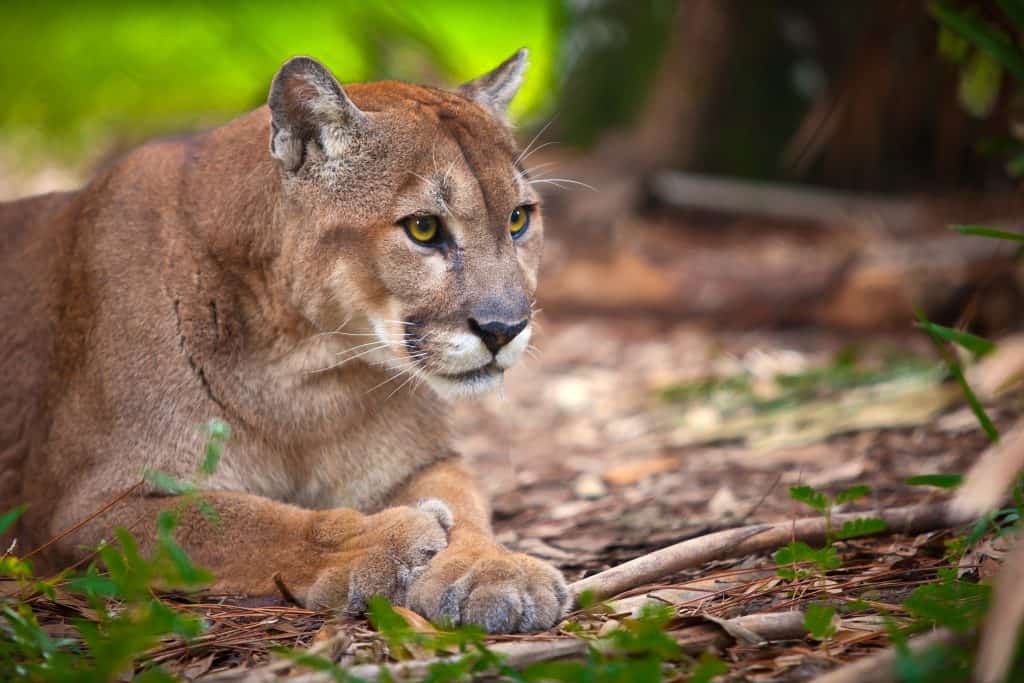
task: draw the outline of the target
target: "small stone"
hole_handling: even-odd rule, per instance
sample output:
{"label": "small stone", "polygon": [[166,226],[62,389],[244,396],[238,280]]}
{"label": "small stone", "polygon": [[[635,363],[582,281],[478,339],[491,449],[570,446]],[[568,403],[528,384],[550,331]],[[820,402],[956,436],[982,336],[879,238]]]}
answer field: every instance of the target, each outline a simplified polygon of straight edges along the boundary
{"label": "small stone", "polygon": [[587,500],[592,500],[599,499],[607,495],[607,487],[599,476],[591,473],[584,473],[578,477],[573,486],[574,494],[579,498]]}

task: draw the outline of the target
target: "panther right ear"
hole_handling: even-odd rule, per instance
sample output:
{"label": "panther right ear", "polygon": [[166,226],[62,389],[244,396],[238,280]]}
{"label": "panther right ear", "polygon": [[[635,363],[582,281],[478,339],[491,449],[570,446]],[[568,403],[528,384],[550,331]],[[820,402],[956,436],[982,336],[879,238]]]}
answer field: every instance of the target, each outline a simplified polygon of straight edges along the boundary
{"label": "panther right ear", "polygon": [[354,105],[330,71],[317,61],[308,57],[294,57],[285,63],[275,76],[271,85],[268,102],[272,117],[271,126],[270,153],[289,171],[296,171],[304,162],[307,144],[311,143],[319,145],[329,157],[340,155],[352,128],[365,125],[366,115]]}

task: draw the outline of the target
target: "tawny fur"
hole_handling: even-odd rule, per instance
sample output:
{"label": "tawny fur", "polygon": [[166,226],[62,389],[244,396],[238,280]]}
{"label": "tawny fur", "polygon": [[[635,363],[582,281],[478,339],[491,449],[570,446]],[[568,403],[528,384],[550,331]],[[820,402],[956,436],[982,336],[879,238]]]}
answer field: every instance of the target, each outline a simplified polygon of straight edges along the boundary
{"label": "tawny fur", "polygon": [[[544,234],[539,209],[522,240],[509,236],[509,212],[538,201],[521,170],[503,112],[522,75],[522,51],[493,72],[454,92],[394,82],[340,86],[324,68],[307,58],[289,61],[274,80],[270,104],[206,134],[144,145],[102,171],[82,190],[0,204],[0,320],[0,508],[28,502],[29,510],[15,531],[23,551],[62,533],[138,482],[147,468],[187,479],[197,472],[204,438],[199,427],[215,416],[231,424],[234,435],[215,474],[202,485],[221,522],[215,528],[194,510],[183,511],[181,539],[197,563],[217,574],[216,590],[271,594],[275,572],[310,606],[359,609],[374,592],[412,606],[428,617],[481,624],[494,631],[538,630],[556,624],[570,600],[560,574],[540,561],[507,551],[492,540],[487,502],[452,448],[445,394],[468,393],[494,385],[524,349],[529,331],[492,358],[468,328],[467,319],[487,314],[510,323],[529,315]],[[54,545],[39,559],[43,569],[66,566],[120,525],[151,541],[158,512],[179,507],[177,499],[147,488]],[[454,246],[443,253],[413,244],[398,222],[416,211],[441,215]],[[490,360],[481,377],[451,377]]]}

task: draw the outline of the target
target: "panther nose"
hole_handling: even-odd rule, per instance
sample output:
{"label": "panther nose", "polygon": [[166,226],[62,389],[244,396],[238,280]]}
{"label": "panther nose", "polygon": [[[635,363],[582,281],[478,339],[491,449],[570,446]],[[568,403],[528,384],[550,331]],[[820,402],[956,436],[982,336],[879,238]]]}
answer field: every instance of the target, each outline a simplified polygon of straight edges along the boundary
{"label": "panther nose", "polygon": [[528,326],[527,318],[512,324],[499,321],[481,323],[471,317],[468,321],[470,329],[479,337],[492,354],[497,354],[500,349],[510,342]]}

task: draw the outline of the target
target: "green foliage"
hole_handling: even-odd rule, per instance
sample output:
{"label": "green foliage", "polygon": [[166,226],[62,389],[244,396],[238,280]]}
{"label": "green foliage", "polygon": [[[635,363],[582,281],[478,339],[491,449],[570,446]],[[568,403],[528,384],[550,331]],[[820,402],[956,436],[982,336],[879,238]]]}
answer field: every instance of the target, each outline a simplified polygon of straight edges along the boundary
{"label": "green foliage", "polygon": [[[213,579],[208,573],[194,566],[171,536],[174,526],[173,517],[161,518],[156,546],[150,558],[143,557],[132,535],[122,528],[115,532],[117,543],[102,545],[98,550],[98,561],[91,564],[85,572],[71,577],[63,584],[65,590],[85,597],[96,616],[95,620],[77,618],[72,621],[79,635],[79,639],[52,639],[37,621],[27,602],[17,597],[0,597],[0,671],[13,671],[21,679],[31,681],[69,680],[102,683],[130,674],[145,652],[167,637],[193,638],[203,631],[202,622],[196,617],[170,608],[152,594],[157,589],[193,589]],[[4,573],[22,580],[27,595],[38,590],[53,596],[53,588],[41,582],[33,585],[24,573]],[[174,680],[155,666],[140,674],[137,680]]]}
{"label": "green foliage", "polygon": [[927,320],[922,311],[918,309],[917,314],[919,326],[928,332],[937,350],[944,359],[950,372],[961,388],[970,408],[992,443],[999,442],[999,434],[980,401],[969,385],[965,377],[960,364],[955,355],[947,349],[945,343],[948,340],[937,331],[940,327]]}
{"label": "green foliage", "polygon": [[969,12],[955,9],[945,3],[933,2],[929,4],[929,9],[933,17],[949,30],[963,37],[982,53],[987,55],[1004,68],[1017,80],[1024,80],[1024,55],[1009,36],[1004,32]]}
{"label": "green foliage", "polygon": [[883,519],[867,517],[846,521],[835,535],[837,539],[842,540],[872,535],[884,532],[888,528],[887,524]]}
{"label": "green foliage", "polygon": [[[158,516],[154,547],[144,556],[132,534],[123,528],[114,530],[115,543],[102,543],[96,550],[96,559],[82,572],[69,574],[53,581],[34,580],[30,563],[15,556],[0,557],[0,578],[15,578],[21,583],[22,596],[0,597],[0,671],[13,671],[18,678],[29,681],[68,681],[101,683],[132,677],[148,651],[167,638],[191,639],[203,633],[201,619],[168,606],[154,595],[158,590],[192,590],[214,581],[212,574],[194,565],[174,536],[178,515],[166,510]],[[59,581],[64,590],[85,597],[95,617],[73,619],[78,638],[52,639],[38,622],[28,601],[36,593],[56,600],[55,584]],[[158,472],[147,472],[147,480],[165,490],[182,496],[182,505],[199,500],[199,483],[214,473],[230,431],[225,423],[215,420],[206,425],[207,441],[195,481],[182,481]],[[133,676],[135,681],[169,681],[175,679],[159,667],[148,667]],[[0,532],[8,528],[25,509],[21,507],[0,515]]]}
{"label": "green foliage", "polygon": [[725,675],[729,670],[728,666],[715,655],[709,652],[704,652],[699,658],[697,664],[691,671],[688,679],[688,683],[709,683],[717,676]]}
{"label": "green foliage", "polygon": [[884,520],[867,517],[846,521],[837,533],[832,526],[832,510],[835,506],[858,500],[870,494],[870,488],[863,485],[854,486],[840,492],[835,499],[808,485],[790,487],[790,495],[793,500],[805,504],[824,515],[826,522],[826,546],[817,550],[803,541],[794,541],[778,549],[773,556],[776,567],[776,574],[784,579],[796,581],[817,575],[823,577],[827,572],[835,570],[843,565],[833,541],[880,533],[888,527]]}
{"label": "green foliage", "polygon": [[995,349],[995,343],[964,331],[940,325],[925,320],[917,323],[917,326],[929,332],[933,337],[959,345],[979,357],[986,355]]}
{"label": "green foliage", "polygon": [[454,85],[490,70],[524,44],[531,49],[531,72],[512,108],[516,118],[550,106],[563,7],[553,0],[524,0],[514,3],[469,3],[458,0],[438,0],[428,3],[402,0],[386,3],[333,2],[306,0],[284,4],[262,0],[180,4],[142,0],[130,3],[95,2],[87,4],[56,0],[42,2],[5,4],[0,36],[7,58],[0,63],[0,81],[6,93],[15,93],[0,110],[0,129],[8,140],[21,135],[33,135],[24,148],[45,147],[48,152],[73,157],[96,146],[96,139],[125,138],[132,142],[151,135],[221,122],[264,103],[273,73],[292,55],[309,54],[325,62],[344,83],[389,77]]}
{"label": "green foliage", "polygon": [[920,475],[909,478],[904,482],[908,485],[915,486],[929,486],[946,489],[950,489],[958,487],[963,482],[963,476],[959,474],[932,474],[930,475]]}
{"label": "green foliage", "polygon": [[5,533],[17,521],[27,508],[27,505],[21,505],[0,515],[0,534]]}
{"label": "green foliage", "polygon": [[[585,657],[577,661],[553,661],[536,663],[517,670],[507,665],[502,656],[485,647],[483,631],[475,627],[463,627],[426,633],[413,629],[390,605],[386,599],[377,597],[370,600],[369,611],[370,620],[386,642],[392,655],[403,653],[411,647],[449,657],[431,665],[422,681],[429,683],[461,681],[474,674],[496,673],[506,680],[522,683],[549,681],[608,683],[655,683],[664,680],[666,664],[680,667],[690,676],[687,680],[705,683],[727,671],[726,665],[711,653],[705,653],[695,662],[688,662],[674,639],[666,632],[674,616],[670,607],[646,606],[636,618],[623,619],[618,628],[606,636],[592,640]],[[278,653],[298,664],[329,674],[337,681],[353,682],[358,680],[332,661],[298,650],[280,649]]]}
{"label": "green foliage", "polygon": [[982,226],[968,225],[954,225],[953,230],[962,234],[975,236],[979,236],[1008,241],[1017,242],[1024,242],[1024,233],[1011,232]]}
{"label": "green foliage", "polygon": [[806,567],[812,567],[822,574],[839,568],[842,563],[834,546],[828,545],[820,549],[816,549],[801,541],[795,541],[778,549],[773,556],[777,569],[777,576],[791,580],[797,580],[813,575]]}
{"label": "green foliage", "polygon": [[820,492],[809,486],[802,485],[790,487],[790,496],[793,500],[803,503],[824,514],[828,512],[831,505],[831,501],[825,494]]}
{"label": "green foliage", "polygon": [[829,542],[834,539],[844,539],[877,533],[885,530],[886,526],[883,520],[872,518],[863,518],[845,522],[838,534],[834,532],[832,525],[832,509],[837,506],[858,500],[868,495],[871,491],[870,487],[863,485],[857,485],[839,492],[834,499],[812,487],[804,485],[790,487],[790,497],[794,500],[805,504],[824,515],[826,520],[826,536]]}
{"label": "green foliage", "polygon": [[821,603],[811,603],[805,611],[804,624],[805,630],[814,638],[821,641],[826,641],[830,639],[837,633],[838,629],[836,622],[836,610],[834,606]]}
{"label": "green foliage", "polygon": [[942,626],[959,633],[968,633],[978,626],[987,608],[990,595],[990,586],[957,579],[956,569],[943,569],[938,572],[938,581],[915,588],[903,604],[918,621],[915,625],[916,629]]}
{"label": "green foliage", "polygon": [[857,485],[844,490],[838,494],[835,500],[836,505],[842,505],[849,502],[854,502],[868,495],[871,491],[870,487],[863,485]]}
{"label": "green foliage", "polygon": [[[1024,4],[1019,0],[996,0],[1007,22],[1012,26],[1009,33],[982,16],[985,5],[980,3],[932,2],[929,6],[930,13],[939,24],[938,49],[940,57],[960,68],[959,96],[961,106],[972,116],[984,119],[1000,109],[997,105],[1003,91],[1012,88],[1014,97],[1019,96],[1021,85],[1024,81],[1024,51],[1015,39],[1024,29]],[[1024,145],[1012,128],[1003,139],[983,141],[988,151],[1010,156],[1006,166],[1007,172],[1016,178],[1024,173]],[[979,227],[977,232],[968,233],[1018,240],[1020,236]],[[1004,71],[1013,79],[1009,85],[1003,77]],[[974,230],[975,226],[964,226]]]}
{"label": "green foliage", "polygon": [[754,390],[756,379],[751,373],[747,373],[724,377],[713,377],[666,387],[660,393],[661,400],[672,403],[710,403],[726,412],[738,406],[747,407],[758,413],[766,413],[824,398],[844,390],[873,386],[898,379],[934,375],[936,367],[934,361],[906,356],[889,357],[879,367],[860,362],[852,348],[838,353],[828,364],[797,373],[781,373],[773,378],[776,390],[771,397],[757,396]]}

